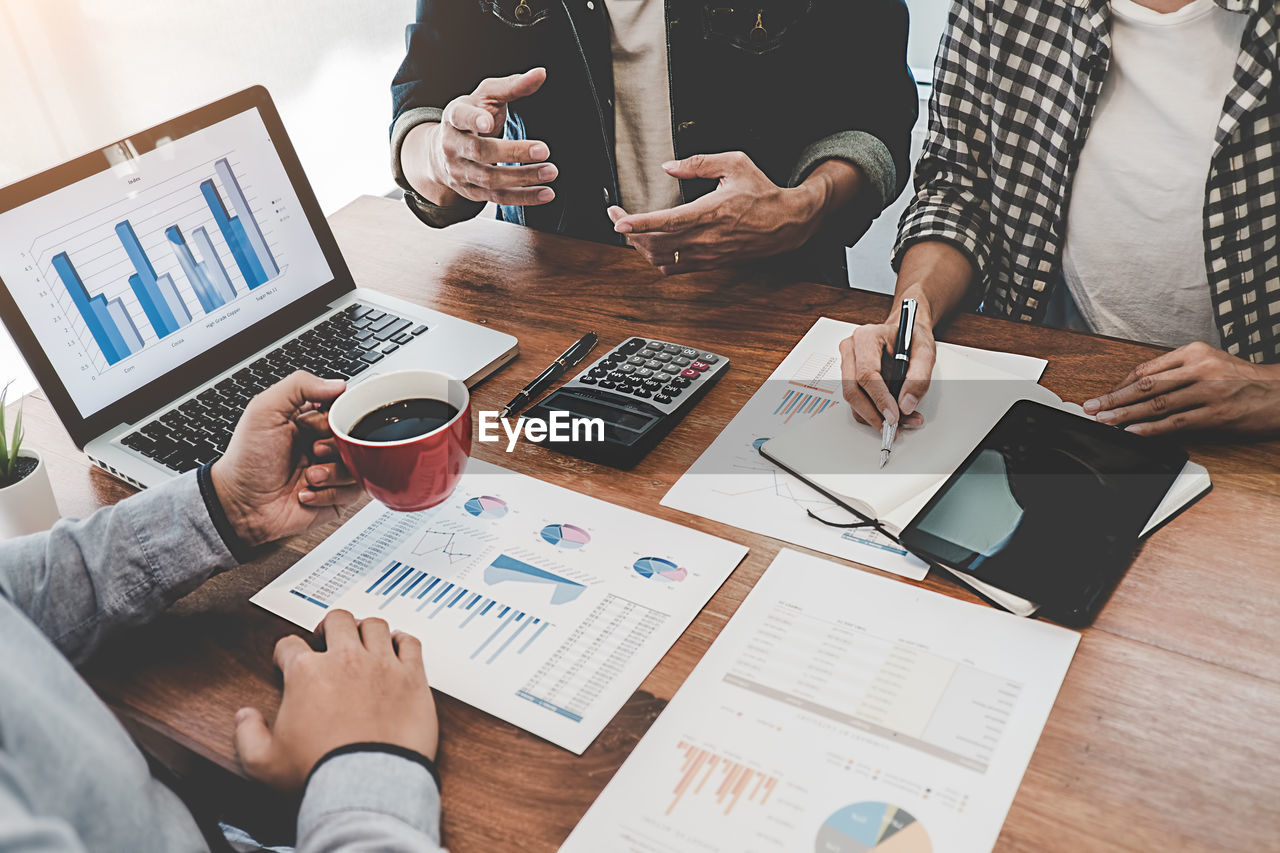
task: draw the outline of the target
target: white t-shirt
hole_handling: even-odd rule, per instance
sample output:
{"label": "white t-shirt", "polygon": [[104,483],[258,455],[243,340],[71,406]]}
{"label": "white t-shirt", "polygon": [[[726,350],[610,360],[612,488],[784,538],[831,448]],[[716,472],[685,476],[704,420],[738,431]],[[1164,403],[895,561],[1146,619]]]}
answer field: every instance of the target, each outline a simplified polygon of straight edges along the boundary
{"label": "white t-shirt", "polygon": [[1220,346],[1208,285],[1203,232],[1205,189],[1216,128],[1230,87],[1247,16],[1223,10],[1211,0],[1196,0],[1176,12],[1161,14],[1129,0],[1112,0],[1112,57],[1072,185],[1062,268],[1072,298],[1088,330],[1171,347],[1199,340]]}
{"label": "white t-shirt", "polygon": [[621,196],[620,205],[630,213],[650,212],[675,206],[681,202],[679,183],[660,168],[663,163],[674,159],[664,0],[605,0],[611,24],[612,66],[614,79],[616,156]]}

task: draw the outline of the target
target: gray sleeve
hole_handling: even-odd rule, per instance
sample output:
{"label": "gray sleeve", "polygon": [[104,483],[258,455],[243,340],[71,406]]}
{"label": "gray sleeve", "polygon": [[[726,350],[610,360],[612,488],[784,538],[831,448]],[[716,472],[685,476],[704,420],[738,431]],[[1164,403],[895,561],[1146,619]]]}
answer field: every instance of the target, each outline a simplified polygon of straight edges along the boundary
{"label": "gray sleeve", "polygon": [[0,851],[21,851],[25,853],[84,853],[85,849],[75,828],[64,820],[54,816],[34,814],[24,792],[23,787],[14,777],[12,769],[5,760],[5,756],[0,752]]}
{"label": "gray sleeve", "polygon": [[359,752],[338,756],[326,761],[315,770],[307,786],[298,815],[297,853],[430,853],[444,850],[440,845],[440,794],[432,775],[424,766],[399,756],[380,752]]}
{"label": "gray sleeve", "polygon": [[884,142],[873,134],[863,131],[842,131],[815,141],[803,150],[789,180],[789,187],[799,186],[817,166],[828,160],[838,159],[859,167],[867,178],[869,188],[875,196],[868,200],[867,207],[879,213],[902,192],[892,154]]}
{"label": "gray sleeve", "polygon": [[466,201],[455,205],[445,206],[433,204],[415,191],[404,174],[401,157],[404,141],[411,130],[424,123],[440,123],[442,116],[442,109],[432,107],[416,107],[403,112],[394,122],[391,132],[391,167],[396,182],[405,192],[406,203],[419,219],[431,227],[440,228],[474,218],[484,209],[484,203]]}
{"label": "gray sleeve", "polygon": [[60,520],[51,530],[0,543],[0,594],[10,600],[73,662],[83,661],[114,629],[145,622],[214,573],[237,564],[212,522],[194,472],[102,509],[84,520]]}

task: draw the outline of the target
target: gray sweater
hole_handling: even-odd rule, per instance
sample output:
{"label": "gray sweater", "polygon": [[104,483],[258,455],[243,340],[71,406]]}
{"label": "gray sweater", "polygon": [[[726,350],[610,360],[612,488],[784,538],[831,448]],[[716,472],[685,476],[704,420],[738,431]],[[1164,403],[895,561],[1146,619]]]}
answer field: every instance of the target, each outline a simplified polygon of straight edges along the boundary
{"label": "gray sweater", "polygon": [[[120,724],[73,668],[116,630],[146,622],[216,572],[233,567],[236,562],[213,524],[194,473],[104,509],[83,521],[60,521],[51,531],[0,543],[0,816],[0,851],[160,851],[167,853],[208,850],[206,841],[182,800],[152,776],[146,760]],[[298,816],[298,851],[439,851],[439,791],[426,766],[385,752],[352,752],[322,762],[309,781]]]}

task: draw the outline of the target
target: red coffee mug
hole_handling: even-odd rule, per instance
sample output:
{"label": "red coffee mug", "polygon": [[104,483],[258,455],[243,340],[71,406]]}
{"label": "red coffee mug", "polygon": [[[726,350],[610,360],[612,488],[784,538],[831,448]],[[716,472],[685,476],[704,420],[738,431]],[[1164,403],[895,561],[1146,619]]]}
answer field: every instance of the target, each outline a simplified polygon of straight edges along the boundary
{"label": "red coffee mug", "polygon": [[[435,507],[451,495],[465,469],[472,443],[472,421],[469,392],[464,382],[442,373],[423,370],[404,370],[374,376],[350,386],[331,406],[328,418],[342,460],[360,485],[374,498],[392,510],[409,512]],[[437,429],[412,438],[389,442],[373,442],[353,438],[349,433],[363,417],[381,408],[400,401],[419,398],[444,400],[458,410],[456,415]]]}

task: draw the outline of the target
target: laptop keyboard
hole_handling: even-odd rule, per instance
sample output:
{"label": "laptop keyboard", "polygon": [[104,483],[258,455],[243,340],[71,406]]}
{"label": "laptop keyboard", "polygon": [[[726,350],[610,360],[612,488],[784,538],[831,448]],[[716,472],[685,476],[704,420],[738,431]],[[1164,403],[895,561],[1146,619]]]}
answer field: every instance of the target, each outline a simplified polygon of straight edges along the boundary
{"label": "laptop keyboard", "polygon": [[189,471],[221,456],[247,403],[261,391],[300,368],[324,378],[350,379],[427,332],[428,326],[365,305],[353,304],[300,334],[195,397],[171,409],[121,439],[121,443],[177,472]]}

